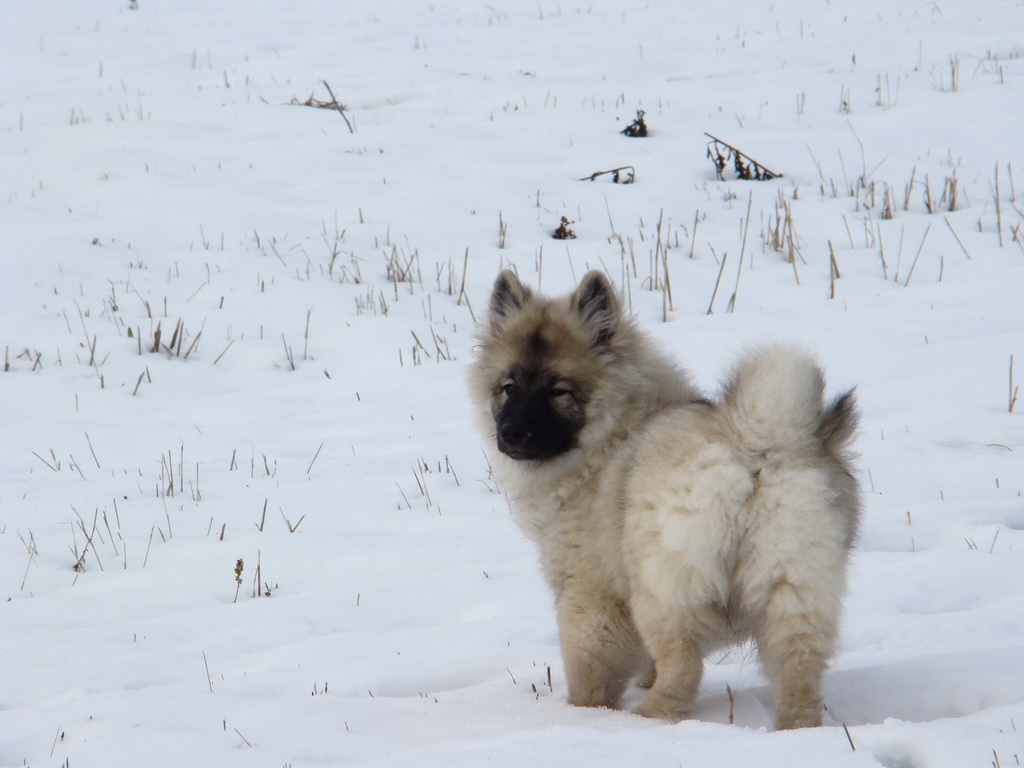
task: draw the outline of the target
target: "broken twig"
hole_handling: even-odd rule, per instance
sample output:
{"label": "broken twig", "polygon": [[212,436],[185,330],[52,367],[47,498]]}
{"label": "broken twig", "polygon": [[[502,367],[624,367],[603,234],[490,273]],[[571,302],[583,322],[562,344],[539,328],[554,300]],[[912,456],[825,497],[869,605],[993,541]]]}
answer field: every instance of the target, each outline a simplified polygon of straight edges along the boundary
{"label": "broken twig", "polygon": [[783,175],[772,171],[732,146],[710,134],[705,133],[711,140],[707,146],[707,157],[713,161],[718,179],[725,181],[724,171],[731,161],[737,179],[750,180],[764,181],[780,177]]}
{"label": "broken twig", "polygon": [[349,129],[350,133],[354,134],[355,130],[345,113],[346,107],[338,101],[329,85],[326,81],[322,81],[330,96],[330,101],[324,101],[314,98],[312,94],[306,101],[302,102],[293,97],[291,105],[305,106],[324,109],[331,109],[339,112]]}

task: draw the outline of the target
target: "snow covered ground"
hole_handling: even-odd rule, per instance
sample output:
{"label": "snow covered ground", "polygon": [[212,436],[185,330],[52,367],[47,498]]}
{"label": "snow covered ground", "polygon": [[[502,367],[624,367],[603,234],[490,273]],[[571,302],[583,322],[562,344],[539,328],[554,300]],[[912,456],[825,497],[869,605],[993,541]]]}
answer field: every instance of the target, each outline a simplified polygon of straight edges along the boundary
{"label": "snow covered ground", "polygon": [[[55,2],[9,5],[0,37],[1,341],[5,357],[0,383],[0,759],[2,766],[633,765],[668,766],[1013,766],[1024,760],[1024,398],[1012,399],[1024,376],[1024,7],[1021,0],[923,0],[549,3],[399,2]],[[563,292],[590,266],[607,269],[644,325],[710,390],[740,349],[762,340],[790,339],[816,351],[828,369],[832,392],[856,385],[864,416],[858,444],[868,509],[853,569],[841,650],[826,683],[826,728],[773,734],[770,696],[750,647],[711,659],[694,719],[675,725],[567,705],[552,608],[531,547],[515,527],[471,423],[464,374],[493,276],[510,264],[533,286]],[[770,181],[718,180],[705,131],[784,176]],[[636,183],[620,184],[594,172],[629,166]],[[619,134],[643,109],[649,137]],[[564,215],[577,238],[550,237]],[[333,100],[345,111],[304,106]]]}

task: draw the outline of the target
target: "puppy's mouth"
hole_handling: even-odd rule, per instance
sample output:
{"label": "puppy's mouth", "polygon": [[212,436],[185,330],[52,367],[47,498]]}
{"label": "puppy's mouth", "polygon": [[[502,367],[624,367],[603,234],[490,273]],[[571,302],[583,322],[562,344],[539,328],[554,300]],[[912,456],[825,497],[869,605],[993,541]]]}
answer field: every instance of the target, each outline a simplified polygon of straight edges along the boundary
{"label": "puppy's mouth", "polygon": [[499,451],[510,458],[517,461],[539,461],[552,457],[546,452],[511,446],[505,444],[500,441],[498,443]]}
{"label": "puppy's mouth", "polygon": [[506,439],[499,433],[496,440],[498,450],[503,454],[516,461],[545,461],[559,456],[572,448],[572,444],[539,444],[531,440],[530,435],[522,436],[515,441]]}

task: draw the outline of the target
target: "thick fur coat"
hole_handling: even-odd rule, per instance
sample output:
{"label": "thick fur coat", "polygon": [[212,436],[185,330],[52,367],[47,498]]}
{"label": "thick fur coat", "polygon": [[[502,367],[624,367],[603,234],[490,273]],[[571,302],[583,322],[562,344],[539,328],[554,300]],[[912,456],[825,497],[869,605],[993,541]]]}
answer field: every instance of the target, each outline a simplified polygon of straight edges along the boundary
{"label": "thick fur coat", "polygon": [[537,297],[510,272],[501,272],[495,284],[470,383],[482,428],[493,444],[495,470],[512,500],[518,523],[538,546],[544,573],[554,593],[570,703],[583,706],[615,706],[633,677],[650,690],[637,709],[640,715],[675,720],[688,715],[698,694],[705,655],[716,648],[752,637],[775,698],[778,729],[820,725],[822,713],[821,681],[835,649],[849,552],[856,534],[861,501],[848,450],[857,417],[851,392],[825,405],[823,375],[813,360],[789,347],[771,346],[746,354],[733,371],[720,398],[709,401],[664,357],[621,311],[615,291],[601,272],[588,273],[573,294],[558,298]]}

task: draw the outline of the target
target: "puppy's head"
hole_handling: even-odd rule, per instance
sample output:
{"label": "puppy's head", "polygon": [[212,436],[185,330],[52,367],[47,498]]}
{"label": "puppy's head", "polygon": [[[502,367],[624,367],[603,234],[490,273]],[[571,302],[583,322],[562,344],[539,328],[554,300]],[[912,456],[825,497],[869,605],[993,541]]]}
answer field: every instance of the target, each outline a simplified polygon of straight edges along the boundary
{"label": "puppy's head", "polygon": [[488,374],[489,402],[498,450],[518,461],[546,461],[576,449],[581,431],[586,427],[589,398],[599,378],[620,318],[620,310],[613,288],[601,272],[589,272],[573,294],[556,300],[536,296],[510,271],[499,274],[490,299],[487,334],[484,339],[481,362]]}

